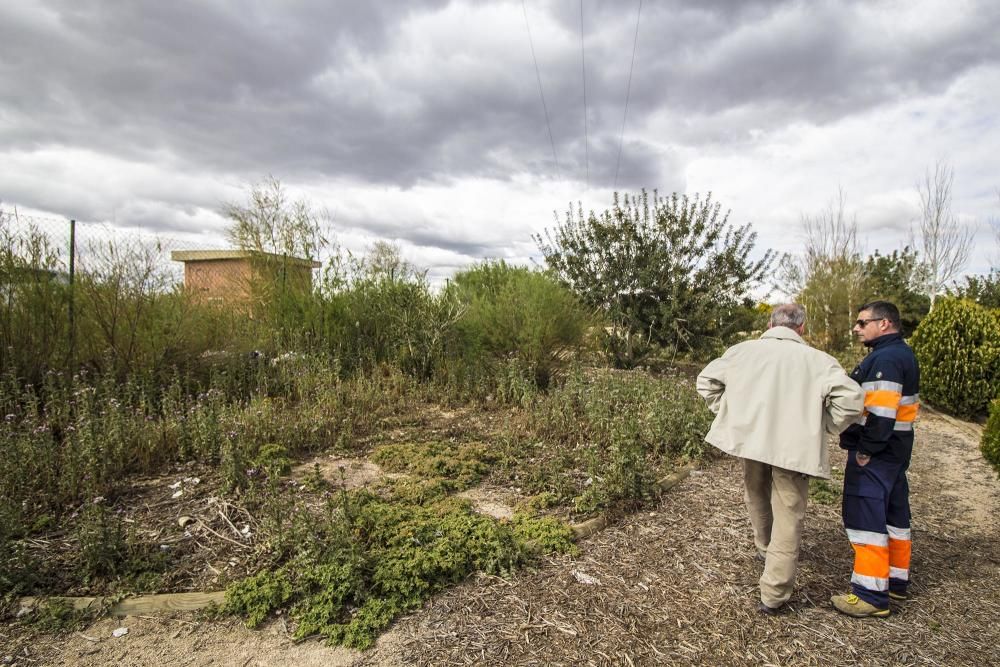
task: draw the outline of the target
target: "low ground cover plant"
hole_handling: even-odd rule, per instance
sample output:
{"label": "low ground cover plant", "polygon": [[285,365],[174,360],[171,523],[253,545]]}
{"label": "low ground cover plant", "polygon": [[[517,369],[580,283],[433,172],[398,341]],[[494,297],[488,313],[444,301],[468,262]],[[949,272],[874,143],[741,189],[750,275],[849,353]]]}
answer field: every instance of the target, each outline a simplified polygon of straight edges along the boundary
{"label": "low ground cover plant", "polygon": [[449,495],[452,486],[435,484],[436,478],[422,478],[425,495],[415,496],[412,481],[388,484],[377,491],[366,490],[344,491],[330,495],[324,512],[313,513],[301,508],[293,510],[291,522],[299,525],[285,529],[301,536],[294,551],[284,552],[285,559],[229,587],[224,610],[244,617],[253,628],[278,609],[288,609],[298,638],[319,635],[336,644],[365,649],[399,615],[420,606],[429,595],[476,572],[501,575],[510,573],[540,553],[573,550],[572,532],[565,524],[553,519],[523,513],[506,522],[475,513],[470,502]]}
{"label": "low ground cover plant", "polygon": [[[268,371],[259,391],[247,399],[227,398],[224,378],[195,397],[186,394],[178,379],[155,406],[138,387],[109,383],[65,389],[68,400],[41,405],[33,394],[7,398],[23,412],[2,426],[21,454],[1,463],[6,517],[0,580],[9,594],[112,593],[159,590],[180,556],[137,538],[119,503],[132,474],[157,472],[164,465],[187,461],[215,469],[216,492],[247,508],[261,523],[254,543],[267,546],[245,566],[274,576],[248,580],[269,583],[230,610],[253,620],[261,609],[289,608],[309,628],[324,607],[321,635],[361,647],[394,618],[443,586],[476,572],[503,573],[529,561],[533,554],[570,549],[566,520],[618,505],[640,502],[652,493],[651,483],[679,456],[698,457],[708,416],[688,382],[636,373],[612,373],[574,368],[561,384],[543,393],[522,375],[525,391],[517,397],[498,394],[471,407],[499,426],[487,431],[447,430],[435,438],[391,442],[379,434],[428,409],[438,395],[432,385],[417,383],[397,368],[342,381],[326,358],[305,356]],[[373,493],[338,490],[336,480],[306,480],[294,488],[281,485],[295,462],[320,450],[365,455],[388,471],[405,475]],[[512,520],[500,523],[477,514],[453,494],[486,480],[515,487],[538,501],[524,504]],[[31,557],[21,540],[59,526],[71,528],[73,548],[57,573]],[[394,598],[367,578],[398,556],[405,563],[421,558],[427,570],[403,575],[420,579]],[[331,612],[328,599],[315,599],[316,581],[333,582],[340,575],[359,586]],[[432,550],[430,554],[389,549],[388,525],[399,529]],[[359,570],[334,569],[349,553],[365,553]],[[26,478],[35,480],[29,489],[15,482]],[[276,583],[288,580],[288,592]],[[434,540],[419,536],[431,530]]]}

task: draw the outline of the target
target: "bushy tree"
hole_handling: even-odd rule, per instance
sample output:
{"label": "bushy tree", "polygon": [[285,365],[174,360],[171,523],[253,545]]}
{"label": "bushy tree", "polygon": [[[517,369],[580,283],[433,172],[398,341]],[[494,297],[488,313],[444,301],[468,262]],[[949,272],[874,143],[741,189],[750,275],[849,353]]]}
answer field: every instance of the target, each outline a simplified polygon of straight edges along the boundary
{"label": "bushy tree", "polygon": [[886,300],[896,304],[900,311],[904,337],[912,334],[930,309],[930,298],[919,291],[921,282],[921,264],[917,253],[908,246],[900,250],[895,250],[890,254],[882,255],[877,250],[865,260],[863,268],[865,302],[876,300]]}
{"label": "bushy tree", "polygon": [[231,222],[227,232],[230,241],[239,249],[265,254],[316,259],[319,253],[328,243],[324,229],[327,219],[325,214],[317,213],[308,201],[290,199],[281,182],[272,175],[260,182],[250,186],[246,203],[227,203],[223,208],[223,213]]}
{"label": "bushy tree", "polygon": [[949,291],[949,295],[971,300],[987,308],[1000,309],[1000,270],[994,268],[988,275],[982,275],[966,276],[963,284],[958,285]]}
{"label": "bushy tree", "polygon": [[767,250],[760,259],[751,259],[757,237],[749,224],[733,226],[713,198],[675,194],[664,198],[643,192],[637,196],[614,197],[612,208],[601,213],[568,210],[565,220],[535,240],[553,274],[587,304],[601,310],[612,323],[609,339],[616,362],[622,365],[636,364],[652,344],[678,351],[695,351],[715,346],[735,333],[745,320],[733,317],[734,313],[753,310],[749,292],[761,282],[774,260],[773,252]]}
{"label": "bushy tree", "polygon": [[329,246],[327,231],[329,220],[326,214],[315,210],[309,200],[293,200],[277,178],[270,176],[261,182],[251,185],[245,203],[230,202],[224,205],[223,213],[231,221],[226,233],[235,247],[250,254],[252,270],[244,289],[253,298],[249,304],[255,321],[264,325],[269,341],[260,341],[266,346],[286,347],[295,343],[295,339],[308,322],[318,316],[310,288],[312,276],[303,270],[303,263],[317,260],[321,252]]}
{"label": "bushy tree", "polygon": [[865,274],[857,237],[857,219],[846,214],[846,195],[841,191],[837,198],[827,209],[816,215],[804,215],[801,222],[804,239],[803,254],[783,257],[779,274],[779,287],[792,298],[806,307],[808,314],[808,337],[813,344],[832,353],[837,354],[849,348],[854,339],[851,330],[858,306],[864,302]]}

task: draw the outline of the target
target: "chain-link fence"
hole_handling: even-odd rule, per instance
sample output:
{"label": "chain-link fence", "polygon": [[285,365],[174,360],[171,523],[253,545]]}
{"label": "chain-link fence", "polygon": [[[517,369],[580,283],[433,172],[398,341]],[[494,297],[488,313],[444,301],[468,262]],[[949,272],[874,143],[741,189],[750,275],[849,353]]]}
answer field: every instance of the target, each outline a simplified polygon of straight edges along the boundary
{"label": "chain-link fence", "polygon": [[117,245],[141,246],[154,256],[163,273],[172,273],[178,280],[183,278],[183,271],[171,266],[170,255],[171,250],[196,249],[191,243],[137,231],[128,231],[113,227],[106,223],[80,222],[68,219],[22,215],[11,211],[0,210],[0,233],[5,251],[16,256],[27,264],[55,272],[60,278],[67,281],[78,271],[99,270],[107,248]]}

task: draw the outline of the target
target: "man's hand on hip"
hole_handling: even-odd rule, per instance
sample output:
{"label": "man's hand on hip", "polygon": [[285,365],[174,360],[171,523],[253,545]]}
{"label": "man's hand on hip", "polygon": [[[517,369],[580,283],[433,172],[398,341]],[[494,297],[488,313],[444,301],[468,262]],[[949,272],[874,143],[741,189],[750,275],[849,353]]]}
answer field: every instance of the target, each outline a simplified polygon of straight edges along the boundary
{"label": "man's hand on hip", "polygon": [[859,466],[863,467],[868,464],[871,459],[870,455],[860,453],[856,453],[856,461]]}

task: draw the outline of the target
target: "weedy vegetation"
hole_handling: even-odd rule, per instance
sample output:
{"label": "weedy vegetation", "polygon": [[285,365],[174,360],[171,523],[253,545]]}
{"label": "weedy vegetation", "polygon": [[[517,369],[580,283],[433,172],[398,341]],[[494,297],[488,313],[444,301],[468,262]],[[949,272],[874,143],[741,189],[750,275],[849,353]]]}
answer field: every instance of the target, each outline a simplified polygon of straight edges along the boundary
{"label": "weedy vegetation", "polygon": [[[135,520],[140,491],[194,469],[202,476],[202,499],[243,518],[241,533],[223,510],[219,525],[234,565],[219,576],[228,591],[222,613],[237,614],[253,627],[281,608],[294,620],[296,637],[319,636],[346,646],[367,647],[388,624],[438,591],[478,572],[505,576],[541,554],[574,550],[569,521],[605,510],[626,510],[652,497],[655,480],[681,459],[701,457],[708,415],[686,378],[595,368],[605,319],[558,280],[544,272],[490,262],[464,270],[437,290],[390,245],[380,244],[363,259],[336,250],[312,289],[284,282],[275,258],[288,250],[259,244],[285,227],[309,237],[293,251],[308,254],[325,244],[307,207],[281,218],[280,190],[265,187],[249,204],[270,215],[267,229],[255,229],[246,209],[234,240],[265,255],[247,301],[222,309],[173,284],[140,245],[111,243],[88,254],[97,263],[80,271],[72,285],[64,278],[65,260],[38,229],[16,232],[5,217],[0,228],[0,443],[0,587],[8,612],[19,595],[115,595],[172,589],[195,548],[171,515],[155,530]],[[361,489],[314,468],[296,477],[295,466],[322,453],[372,461],[390,475]],[[509,520],[485,516],[455,494],[483,483],[524,499]],[[55,631],[75,627],[83,618],[55,603],[32,616],[37,627]],[[457,407],[474,417],[443,432],[419,423],[422,414]],[[157,503],[171,513],[185,506],[167,491]]]}

